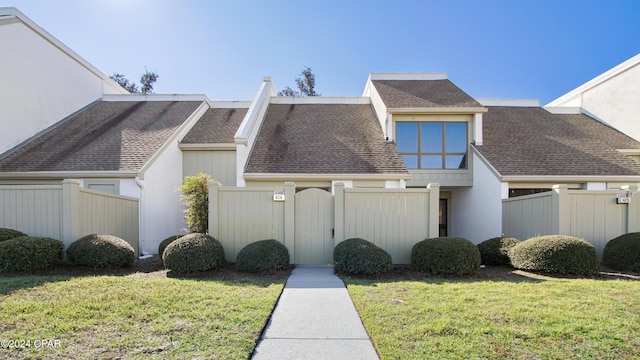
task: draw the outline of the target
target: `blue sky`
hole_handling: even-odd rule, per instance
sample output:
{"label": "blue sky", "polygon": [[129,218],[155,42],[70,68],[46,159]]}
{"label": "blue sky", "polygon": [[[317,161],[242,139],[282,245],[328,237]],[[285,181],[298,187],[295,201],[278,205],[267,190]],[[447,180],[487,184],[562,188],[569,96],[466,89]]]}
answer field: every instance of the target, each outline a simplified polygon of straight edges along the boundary
{"label": "blue sky", "polygon": [[316,90],[326,96],[360,96],[369,72],[447,72],[451,80],[472,96],[479,98],[515,98],[538,99],[544,104],[639,53],[640,49],[640,0],[609,0],[461,1],[379,1],[375,0],[309,1],[258,0],[254,1],[82,0],[0,0],[0,6],[15,6],[53,35],[108,75],[119,71],[135,81],[146,68],[158,72],[157,93],[203,93],[213,100],[251,100],[255,95],[264,75],[271,75],[277,89],[294,85],[294,80],[305,65],[311,67],[317,79]]}

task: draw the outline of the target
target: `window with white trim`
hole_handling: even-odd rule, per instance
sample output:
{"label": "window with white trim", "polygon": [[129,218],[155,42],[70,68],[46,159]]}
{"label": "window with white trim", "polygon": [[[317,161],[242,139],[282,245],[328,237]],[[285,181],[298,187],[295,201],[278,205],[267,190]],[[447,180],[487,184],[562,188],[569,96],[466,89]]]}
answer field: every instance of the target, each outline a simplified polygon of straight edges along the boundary
{"label": "window with white trim", "polygon": [[467,169],[468,136],[467,122],[405,122],[396,122],[396,145],[408,169]]}

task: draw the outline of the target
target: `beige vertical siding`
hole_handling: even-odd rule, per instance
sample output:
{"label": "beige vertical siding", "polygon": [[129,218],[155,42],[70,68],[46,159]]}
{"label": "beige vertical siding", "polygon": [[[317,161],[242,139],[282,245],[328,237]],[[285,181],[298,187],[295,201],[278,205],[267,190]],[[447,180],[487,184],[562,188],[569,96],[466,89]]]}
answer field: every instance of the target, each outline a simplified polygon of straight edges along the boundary
{"label": "beige vertical siding", "polygon": [[31,236],[36,236],[49,237],[57,239],[62,239],[62,185],[25,185],[23,186],[0,186],[0,227],[9,228],[21,231]]}
{"label": "beige vertical siding", "polygon": [[236,186],[236,154],[235,150],[207,150],[209,151],[200,150],[194,151],[190,150],[188,151],[183,151],[183,177],[196,175],[201,172],[208,174],[215,180],[219,182],[224,186]]}
{"label": "beige vertical siding", "polygon": [[503,233],[505,236],[512,237],[524,240],[534,236],[553,234],[552,202],[553,204],[552,192],[536,194],[507,199],[503,200]]}
{"label": "beige vertical siding", "polygon": [[395,264],[410,264],[411,250],[414,244],[428,237],[429,233],[429,190],[423,189],[345,189],[344,210],[344,238],[362,238],[372,242],[390,253]]}
{"label": "beige vertical siding", "polygon": [[218,206],[208,215],[217,217],[218,234],[211,234],[218,239],[224,247],[227,260],[234,262],[239,251],[248,244],[265,239],[274,239],[284,243],[284,234],[285,206],[284,202],[273,202],[274,191],[284,191],[284,188],[230,188],[220,187],[218,193]]}
{"label": "beige vertical siding", "polygon": [[138,199],[120,196],[102,192],[86,189],[80,189],[80,231],[83,236],[96,233],[109,234],[120,238],[128,242],[135,250],[137,256],[138,252],[139,224]]}
{"label": "beige vertical siding", "polygon": [[312,188],[301,191],[295,195],[295,263],[299,264],[316,265],[324,265],[333,263],[333,257],[334,241],[333,237],[334,221],[334,196],[330,193],[326,191]]}

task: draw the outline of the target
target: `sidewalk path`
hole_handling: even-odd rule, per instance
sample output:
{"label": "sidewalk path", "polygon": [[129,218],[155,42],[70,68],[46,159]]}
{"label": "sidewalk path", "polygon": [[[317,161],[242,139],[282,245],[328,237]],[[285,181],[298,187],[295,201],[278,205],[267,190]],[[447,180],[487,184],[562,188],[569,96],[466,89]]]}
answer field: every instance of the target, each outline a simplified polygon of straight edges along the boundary
{"label": "sidewalk path", "polygon": [[333,267],[296,267],[289,278],[264,333],[255,350],[252,359],[260,360],[275,359],[357,359],[368,360],[379,359],[375,350],[365,330],[344,284],[334,273]]}

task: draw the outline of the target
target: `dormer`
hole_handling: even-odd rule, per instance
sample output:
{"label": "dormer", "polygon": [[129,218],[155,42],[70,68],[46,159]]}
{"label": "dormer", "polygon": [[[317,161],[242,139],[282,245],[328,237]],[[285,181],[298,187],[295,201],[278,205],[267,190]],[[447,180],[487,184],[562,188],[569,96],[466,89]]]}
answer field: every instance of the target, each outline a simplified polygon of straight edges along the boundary
{"label": "dormer", "polygon": [[446,186],[472,186],[472,166],[470,156],[470,144],[482,145],[482,114],[488,110],[449,80],[446,73],[371,73],[363,94],[370,97],[377,116],[388,140],[395,142],[406,165],[412,175],[412,180],[406,185],[421,186],[435,180]]}

